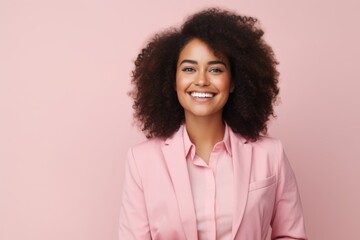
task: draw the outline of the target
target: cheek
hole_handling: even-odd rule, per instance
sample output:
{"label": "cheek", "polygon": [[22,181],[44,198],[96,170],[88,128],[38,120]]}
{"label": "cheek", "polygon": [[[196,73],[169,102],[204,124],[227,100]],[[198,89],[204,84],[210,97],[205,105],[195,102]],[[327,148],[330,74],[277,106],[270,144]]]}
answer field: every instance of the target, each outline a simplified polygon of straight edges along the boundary
{"label": "cheek", "polygon": [[225,77],[224,77],[223,81],[223,85],[224,89],[226,89],[231,92],[232,90],[232,83],[230,77],[231,76],[227,76]]}
{"label": "cheek", "polygon": [[178,91],[176,92],[181,91],[181,80],[177,77],[176,76],[175,86],[174,84],[175,90]]}
{"label": "cheek", "polygon": [[176,80],[174,84],[174,86],[177,96],[177,98],[180,100],[182,96],[184,89],[183,84],[180,78],[177,75]]}
{"label": "cheek", "polygon": [[181,77],[179,72],[177,69],[176,73],[174,86],[176,91],[178,91],[178,90],[180,86],[179,86],[181,82]]}
{"label": "cheek", "polygon": [[216,86],[219,90],[224,91],[229,91],[230,93],[231,89],[231,83],[230,79],[226,76],[216,79]]}
{"label": "cheek", "polygon": [[176,76],[176,80],[175,85],[176,91],[184,91],[187,87],[188,83],[186,82],[188,82],[186,78],[181,74],[177,74]]}

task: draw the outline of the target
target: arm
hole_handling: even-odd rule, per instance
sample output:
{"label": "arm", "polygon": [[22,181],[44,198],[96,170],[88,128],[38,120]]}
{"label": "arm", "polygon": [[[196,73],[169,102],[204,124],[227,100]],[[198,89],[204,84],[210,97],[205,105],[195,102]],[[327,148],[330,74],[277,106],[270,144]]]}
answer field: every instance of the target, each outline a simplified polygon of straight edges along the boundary
{"label": "arm", "polygon": [[271,222],[272,230],[271,239],[307,239],[305,231],[303,212],[300,198],[294,173],[281,146],[279,154],[280,156],[278,166],[278,176],[277,183],[276,198],[273,215]]}
{"label": "arm", "polygon": [[143,189],[141,180],[135,160],[131,148],[128,153],[128,156],[125,169],[125,176],[123,188],[122,203],[121,202],[119,225],[119,240],[149,240],[151,239],[145,202]]}

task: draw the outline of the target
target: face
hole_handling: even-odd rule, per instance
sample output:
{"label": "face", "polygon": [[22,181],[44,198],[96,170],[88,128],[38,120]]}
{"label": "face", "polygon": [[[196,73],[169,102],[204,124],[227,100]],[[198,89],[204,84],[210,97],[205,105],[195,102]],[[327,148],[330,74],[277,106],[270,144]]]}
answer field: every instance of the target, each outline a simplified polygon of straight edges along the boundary
{"label": "face", "polygon": [[178,99],[184,110],[186,120],[190,117],[222,117],[222,110],[227,101],[230,93],[233,89],[231,82],[231,73],[228,59],[221,56],[215,56],[214,51],[208,47],[206,43],[198,39],[193,39],[187,43],[180,53],[177,64],[176,77],[176,88]]}

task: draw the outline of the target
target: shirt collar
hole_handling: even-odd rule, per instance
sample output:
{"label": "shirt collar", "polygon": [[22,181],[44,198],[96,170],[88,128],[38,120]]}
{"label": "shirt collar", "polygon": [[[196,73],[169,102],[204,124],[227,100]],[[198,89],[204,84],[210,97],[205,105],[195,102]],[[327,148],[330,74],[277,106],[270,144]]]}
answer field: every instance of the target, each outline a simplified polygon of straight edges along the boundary
{"label": "shirt collar", "polygon": [[[187,159],[188,154],[191,154],[191,159],[194,159],[195,155],[195,150],[196,152],[195,146],[191,141],[188,134],[186,129],[186,125],[184,124],[182,127],[182,136],[183,136],[185,155]],[[230,128],[225,122],[225,129],[224,136],[223,140],[217,143],[218,144],[224,144],[226,150],[230,157],[231,156],[232,156],[231,146],[230,135]]]}

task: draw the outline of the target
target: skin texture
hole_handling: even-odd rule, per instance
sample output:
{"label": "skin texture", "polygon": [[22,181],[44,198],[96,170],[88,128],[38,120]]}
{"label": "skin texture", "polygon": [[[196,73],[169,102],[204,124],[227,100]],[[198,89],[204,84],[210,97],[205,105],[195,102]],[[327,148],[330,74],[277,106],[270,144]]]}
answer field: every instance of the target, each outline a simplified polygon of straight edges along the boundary
{"label": "skin texture", "polygon": [[[216,142],[221,141],[224,134],[224,126],[222,118],[222,110],[227,101],[230,93],[233,89],[231,81],[231,75],[229,62],[227,58],[222,56],[217,57],[212,49],[204,42],[195,38],[187,43],[180,53],[177,65],[176,78],[176,90],[179,102],[184,109],[186,127],[191,140],[195,144],[197,153],[206,162],[208,162],[210,154]],[[205,98],[194,97],[190,94],[195,92],[211,94],[213,97]]]}

